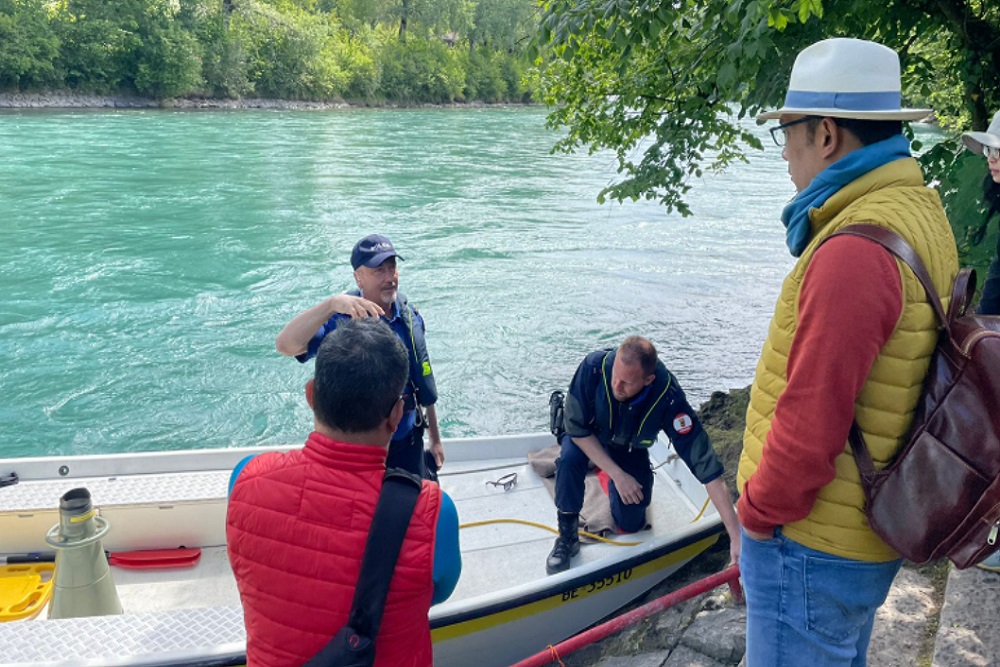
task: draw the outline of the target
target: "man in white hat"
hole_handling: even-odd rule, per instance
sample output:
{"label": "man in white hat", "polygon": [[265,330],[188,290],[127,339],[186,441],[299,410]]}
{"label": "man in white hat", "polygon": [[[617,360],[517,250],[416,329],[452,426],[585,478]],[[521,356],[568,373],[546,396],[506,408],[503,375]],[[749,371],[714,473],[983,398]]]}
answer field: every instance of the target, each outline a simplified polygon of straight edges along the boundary
{"label": "man in white hat", "polygon": [[911,155],[900,121],[922,119],[930,110],[901,108],[900,63],[894,50],[872,42],[830,38],[804,49],[794,63],[784,107],[758,116],[758,121],[779,120],[772,132],[798,193],[782,212],[789,252],[799,260],[783,283],[753,384],[738,478],[741,494],[738,509],[742,530],[741,568],[747,595],[747,667],[864,666],[875,612],[885,599],[901,560],[867,525],[858,470],[847,439],[856,418],[878,467],[890,460],[904,442],[937,339],[936,319],[915,276],[877,243],[855,236],[839,236],[823,243],[833,232],[853,223],[871,223],[897,232],[921,255],[939,292],[947,293],[959,268],[955,241],[937,193],[925,187],[921,170]]}

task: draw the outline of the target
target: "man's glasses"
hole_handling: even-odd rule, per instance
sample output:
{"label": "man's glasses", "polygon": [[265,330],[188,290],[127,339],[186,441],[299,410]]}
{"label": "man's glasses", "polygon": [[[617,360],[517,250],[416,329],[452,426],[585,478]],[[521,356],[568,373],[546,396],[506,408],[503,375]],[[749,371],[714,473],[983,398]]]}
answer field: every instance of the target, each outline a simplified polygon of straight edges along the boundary
{"label": "man's glasses", "polygon": [[779,147],[783,147],[786,143],[786,129],[793,126],[813,120],[818,117],[814,116],[805,116],[805,117],[773,127],[769,131],[774,142]]}
{"label": "man's glasses", "polygon": [[391,414],[396,405],[400,401],[405,401],[406,393],[401,393],[398,397],[390,406],[386,414],[387,419]]}
{"label": "man's glasses", "polygon": [[1000,159],[1000,148],[983,145],[983,155],[989,160],[995,160]]}
{"label": "man's glasses", "polygon": [[487,480],[485,483],[494,487],[501,488],[506,492],[516,486],[517,480],[517,472],[512,472],[501,477],[494,481]]}

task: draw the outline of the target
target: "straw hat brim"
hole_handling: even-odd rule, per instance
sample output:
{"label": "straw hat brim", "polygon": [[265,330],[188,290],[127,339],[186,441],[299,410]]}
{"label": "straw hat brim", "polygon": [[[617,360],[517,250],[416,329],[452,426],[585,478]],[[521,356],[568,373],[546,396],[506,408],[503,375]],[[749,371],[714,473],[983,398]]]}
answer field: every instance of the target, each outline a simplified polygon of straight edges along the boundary
{"label": "straw hat brim", "polygon": [[1000,148],[1000,136],[986,132],[968,132],[962,134],[962,140],[968,150],[978,153],[981,152],[984,146],[988,146],[994,148]]}
{"label": "straw hat brim", "polygon": [[900,109],[877,111],[869,111],[828,108],[794,108],[784,107],[780,109],[759,114],[756,118],[758,124],[771,120],[777,120],[781,115],[789,114],[864,120],[889,121],[899,120],[904,121],[922,120],[932,114],[932,109]]}

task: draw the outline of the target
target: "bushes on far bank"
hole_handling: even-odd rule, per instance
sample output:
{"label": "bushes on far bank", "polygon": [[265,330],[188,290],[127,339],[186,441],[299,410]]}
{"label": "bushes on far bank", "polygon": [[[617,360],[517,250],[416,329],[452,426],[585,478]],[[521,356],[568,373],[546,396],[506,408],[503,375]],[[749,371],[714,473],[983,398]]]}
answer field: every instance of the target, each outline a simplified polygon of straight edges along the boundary
{"label": "bushes on far bank", "polygon": [[322,11],[323,3],[288,0],[141,0],[64,0],[56,5],[43,0],[0,0],[0,91],[27,92],[60,90],[99,95],[134,94],[156,98],[192,96],[231,98],[254,96],[289,100],[418,103],[531,101],[532,93],[521,80],[529,62],[522,52],[492,48],[488,40],[473,48],[455,32],[441,33],[412,20],[406,33],[394,22],[344,20],[334,11]]}

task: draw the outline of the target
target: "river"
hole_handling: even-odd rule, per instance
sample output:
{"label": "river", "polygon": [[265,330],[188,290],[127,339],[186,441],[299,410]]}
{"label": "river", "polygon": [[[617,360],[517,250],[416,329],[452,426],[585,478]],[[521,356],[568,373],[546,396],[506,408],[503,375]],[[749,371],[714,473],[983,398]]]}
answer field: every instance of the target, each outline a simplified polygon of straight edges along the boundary
{"label": "river", "polygon": [[778,150],[770,141],[745,164],[695,182],[688,199],[694,216],[669,215],[655,202],[598,205],[595,195],[616,176],[612,154],[551,155],[556,135],[544,128],[545,111],[537,108],[186,112],[154,111],[26,111],[0,114],[0,444],[4,457],[301,443],[312,425],[302,388],[312,368],[276,354],[273,340],[288,318],[353,283],[348,258],[355,240],[373,231],[391,236],[401,256],[401,288],[423,313],[440,394],[438,413],[444,436],[510,434],[547,428],[548,393],[566,387],[582,355],[636,333],[652,339],[696,406],[716,390],[749,384],[781,279],[792,264],[777,214],[794,192]]}

